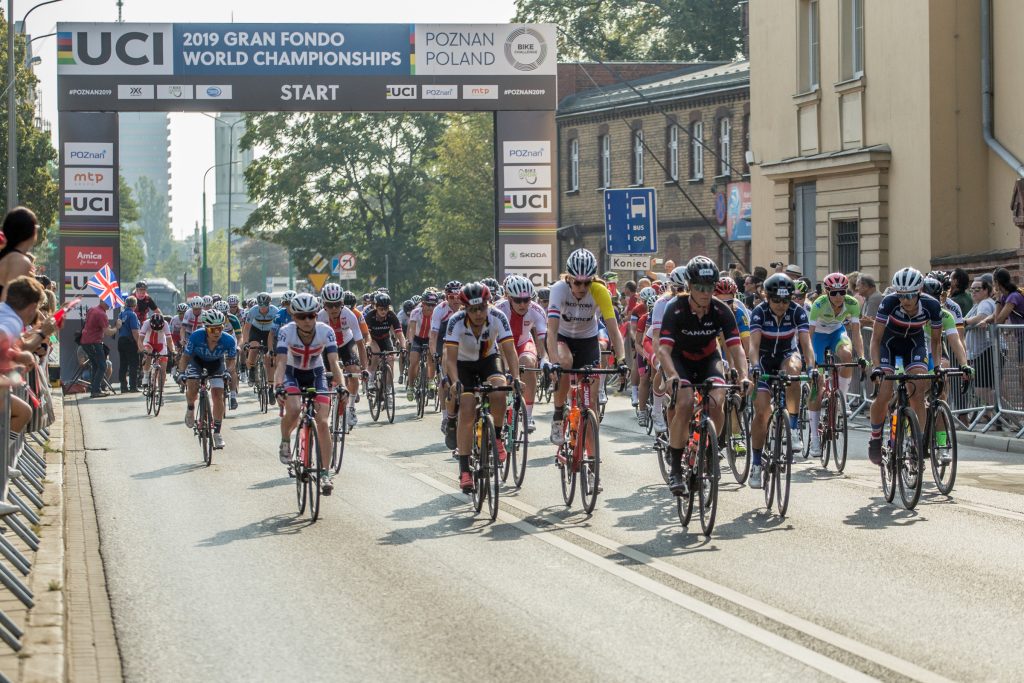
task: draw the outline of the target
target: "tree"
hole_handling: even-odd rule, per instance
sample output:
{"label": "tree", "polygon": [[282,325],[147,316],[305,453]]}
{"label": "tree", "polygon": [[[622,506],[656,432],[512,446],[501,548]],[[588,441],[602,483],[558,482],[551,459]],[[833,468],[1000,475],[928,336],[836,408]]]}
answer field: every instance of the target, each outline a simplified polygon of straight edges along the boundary
{"label": "tree", "polygon": [[130,187],[122,176],[119,180],[119,207],[121,224],[120,235],[120,272],[116,273],[124,291],[128,290],[128,283],[132,283],[142,275],[145,258],[145,251],[142,241],[142,230],[132,225],[139,220],[139,210]]}
{"label": "tree", "polygon": [[157,191],[156,187],[150,178],[142,175],[135,183],[134,194],[139,210],[138,225],[141,229],[144,236],[146,248],[146,262],[148,269],[152,269],[156,263],[164,259],[169,255],[172,241],[173,241],[167,208],[167,197]]}
{"label": "tree", "polygon": [[[269,241],[253,239],[245,239],[235,246],[233,256],[238,272],[233,274],[242,292],[235,293],[257,293],[266,289],[266,278],[276,276],[288,276],[288,260],[287,251],[280,245]],[[328,258],[334,254],[323,253]]]}
{"label": "tree", "polygon": [[492,276],[495,262],[494,243],[495,212],[493,189],[493,117],[488,114],[461,114],[452,116],[438,147],[432,173],[436,179],[426,204],[426,219],[417,240],[434,267],[432,282]]}
{"label": "tree", "polygon": [[739,6],[736,0],[592,0],[586,3],[567,0],[516,0],[515,22],[555,23],[560,29],[558,49],[560,60],[596,61],[730,61],[736,59],[742,48],[742,35]]}
{"label": "tree", "polygon": [[[33,209],[39,220],[41,239],[51,226],[55,225],[58,214],[58,187],[49,166],[57,157],[48,132],[36,127],[35,92],[39,81],[26,64],[25,41],[24,36],[18,35],[15,42],[17,143],[18,199],[19,203]],[[6,92],[0,99],[0,158],[6,170],[8,163],[7,155],[8,135],[7,117],[8,113]],[[0,11],[0,54],[7,55],[7,24],[5,15]],[[7,177],[4,171],[0,176],[0,197],[7,198]],[[7,87],[6,75],[2,80]]]}

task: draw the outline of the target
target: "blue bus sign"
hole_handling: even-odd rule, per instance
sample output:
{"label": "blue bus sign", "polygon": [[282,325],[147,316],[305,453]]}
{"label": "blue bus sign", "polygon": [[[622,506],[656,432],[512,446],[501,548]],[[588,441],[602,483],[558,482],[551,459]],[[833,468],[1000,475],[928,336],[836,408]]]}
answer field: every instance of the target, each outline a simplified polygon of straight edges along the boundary
{"label": "blue bus sign", "polygon": [[651,254],[657,252],[657,228],[655,190],[651,188],[631,188],[604,190],[606,242],[606,249],[609,254]]}

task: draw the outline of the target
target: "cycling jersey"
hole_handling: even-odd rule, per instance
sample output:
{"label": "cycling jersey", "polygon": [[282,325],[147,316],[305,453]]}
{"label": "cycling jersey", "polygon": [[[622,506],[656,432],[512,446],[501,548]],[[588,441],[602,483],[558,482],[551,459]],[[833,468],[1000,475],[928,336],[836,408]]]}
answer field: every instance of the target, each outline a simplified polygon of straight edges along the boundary
{"label": "cycling jersey", "polygon": [[435,308],[431,317],[430,332],[440,333],[442,327],[455,311],[446,301],[442,301]]}
{"label": "cycling jersey", "polygon": [[400,332],[402,327],[397,316],[394,311],[389,310],[383,319],[380,318],[375,310],[365,316],[365,320],[370,332],[371,339],[376,342],[381,342],[390,338],[392,332]]}
{"label": "cycling jersey", "polygon": [[410,314],[407,325],[409,327],[411,336],[415,339],[426,340],[429,338],[431,324],[431,320],[433,311],[431,311],[431,316],[424,316],[424,309],[418,304]]}
{"label": "cycling jersey", "polygon": [[278,314],[280,309],[272,305],[268,306],[265,312],[261,311],[261,307],[257,305],[245,312],[243,320],[254,328],[260,330],[269,332],[273,327],[274,321]]}
{"label": "cycling jersey", "polygon": [[822,295],[815,300],[811,306],[809,320],[815,329],[815,333],[829,334],[848,324],[859,322],[861,309],[858,301],[850,295],[845,295],[843,304],[838,313],[834,309],[827,295]]}
{"label": "cycling jersey", "polygon": [[646,336],[654,342],[656,333],[660,334],[660,332],[665,310],[675,297],[675,294],[669,294],[656,300],[650,316]]}
{"label": "cycling jersey", "polygon": [[503,313],[492,306],[488,308],[488,316],[478,335],[472,331],[465,309],[451,316],[448,322],[444,343],[446,348],[458,347],[457,361],[473,362],[485,359],[498,353],[498,346],[502,341],[512,338],[512,331],[508,320]]}
{"label": "cycling jersey", "polygon": [[761,336],[759,347],[760,357],[777,358],[787,356],[797,349],[798,333],[807,332],[809,325],[807,315],[803,307],[791,302],[782,317],[777,317],[766,302],[762,302],[754,308],[750,318],[750,332],[760,332]]}
{"label": "cycling jersey", "polygon": [[159,330],[155,330],[151,328],[150,320],[147,319],[142,325],[139,334],[144,347],[156,354],[163,354],[167,348],[167,336],[168,330],[167,326]]}
{"label": "cycling jersey", "polygon": [[185,313],[182,322],[182,333],[184,337],[188,337],[197,330],[203,327],[199,321],[199,319],[203,311],[201,310],[196,314],[193,309],[189,308]]}
{"label": "cycling jersey", "polygon": [[894,337],[915,337],[919,335],[924,336],[924,327],[927,323],[932,329],[942,328],[941,307],[937,299],[925,294],[919,295],[915,311],[909,314],[901,306],[899,297],[893,294],[884,297],[879,307],[875,320],[885,325],[883,339]]}
{"label": "cycling jersey", "polygon": [[358,325],[364,339],[369,336],[368,326],[366,325],[364,316],[358,307],[347,307],[355,316],[358,322]]}
{"label": "cycling jersey", "polygon": [[346,307],[342,307],[339,315],[337,321],[332,321],[328,312],[325,308],[318,313],[318,322],[329,325],[334,332],[339,346],[343,346],[354,340],[359,341],[363,340],[363,335],[360,329],[359,322],[354,313]]}
{"label": "cycling jersey", "polygon": [[533,340],[531,331],[535,330],[539,339],[545,338],[547,330],[547,321],[544,310],[540,305],[531,301],[525,315],[520,315],[515,312],[509,300],[505,299],[496,304],[496,308],[504,314],[510,324],[517,350]]}
{"label": "cycling jersey", "polygon": [[965,323],[961,307],[952,299],[947,297],[946,301],[942,305],[944,310],[948,311],[951,314],[956,326],[963,326]]}
{"label": "cycling jersey", "polygon": [[272,323],[271,330],[277,333],[284,326],[292,322],[292,318],[288,308],[280,308],[276,313]]}
{"label": "cycling jersey", "polygon": [[674,357],[691,361],[702,361],[716,354],[719,333],[724,335],[727,347],[741,344],[733,311],[723,302],[712,297],[707,314],[701,318],[691,310],[689,294],[684,294],[674,298],[666,307],[660,330],[660,344],[670,346]]}
{"label": "cycling jersey", "polygon": [[748,338],[751,332],[750,317],[751,314],[741,301],[734,299],[726,302],[731,308],[735,315],[737,326],[741,340]]}
{"label": "cycling jersey", "polygon": [[286,356],[286,366],[301,370],[311,370],[324,367],[323,353],[337,353],[338,347],[334,332],[329,325],[321,322],[315,323],[312,340],[307,344],[301,340],[297,325],[293,322],[285,325],[279,329],[276,344],[276,351],[279,357]]}
{"label": "cycling jersey", "polygon": [[208,343],[206,329],[199,329],[192,333],[188,338],[184,351],[185,355],[207,363],[220,360],[225,357],[234,358],[237,354],[237,342],[232,335],[222,333],[215,347],[210,349]]}
{"label": "cycling jersey", "polygon": [[240,334],[242,329],[242,325],[238,317],[230,313],[227,313],[226,316],[232,330],[236,334]]}
{"label": "cycling jersey", "polygon": [[180,342],[180,334],[182,326],[182,321],[180,316],[174,316],[169,321],[169,327],[172,338],[176,342]]}
{"label": "cycling jersey", "polygon": [[610,294],[604,285],[595,281],[590,284],[582,298],[577,298],[572,292],[570,284],[563,279],[551,286],[547,314],[549,319],[560,319],[558,334],[567,338],[584,339],[598,335],[598,316],[605,320],[616,320]]}
{"label": "cycling jersey", "polygon": [[400,325],[404,330],[407,324],[409,315],[402,309],[397,310],[397,315]]}

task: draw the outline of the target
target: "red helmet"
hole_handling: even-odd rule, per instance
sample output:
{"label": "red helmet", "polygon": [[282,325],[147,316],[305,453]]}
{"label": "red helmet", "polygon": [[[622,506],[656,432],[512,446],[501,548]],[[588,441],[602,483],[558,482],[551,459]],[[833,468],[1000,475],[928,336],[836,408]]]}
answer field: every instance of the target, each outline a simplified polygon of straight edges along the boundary
{"label": "red helmet", "polygon": [[849,283],[847,276],[839,272],[832,273],[825,277],[822,284],[825,290],[831,291],[846,290],[848,289]]}
{"label": "red helmet", "polygon": [[663,285],[658,279],[651,283],[651,287],[659,296],[663,291]]}
{"label": "red helmet", "polygon": [[734,296],[737,292],[737,286],[733,278],[726,276],[722,276],[717,282],[715,286],[714,293],[717,296]]}
{"label": "red helmet", "polygon": [[463,305],[468,307],[474,305],[485,304],[489,302],[491,296],[489,288],[485,285],[479,282],[472,282],[464,284],[460,291],[459,298]]}

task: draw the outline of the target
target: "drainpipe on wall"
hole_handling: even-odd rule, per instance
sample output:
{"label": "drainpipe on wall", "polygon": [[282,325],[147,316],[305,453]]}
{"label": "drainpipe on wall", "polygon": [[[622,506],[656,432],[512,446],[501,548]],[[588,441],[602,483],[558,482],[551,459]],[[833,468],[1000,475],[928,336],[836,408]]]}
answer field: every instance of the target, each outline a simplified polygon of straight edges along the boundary
{"label": "drainpipe on wall", "polygon": [[999,142],[994,136],[992,76],[993,68],[992,45],[992,0],[982,0],[981,7],[981,25],[982,73],[982,103],[983,135],[987,144],[1003,161],[1009,165],[1018,176],[1024,178],[1024,164]]}

